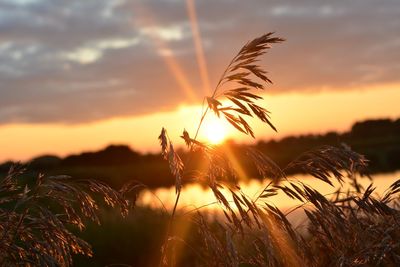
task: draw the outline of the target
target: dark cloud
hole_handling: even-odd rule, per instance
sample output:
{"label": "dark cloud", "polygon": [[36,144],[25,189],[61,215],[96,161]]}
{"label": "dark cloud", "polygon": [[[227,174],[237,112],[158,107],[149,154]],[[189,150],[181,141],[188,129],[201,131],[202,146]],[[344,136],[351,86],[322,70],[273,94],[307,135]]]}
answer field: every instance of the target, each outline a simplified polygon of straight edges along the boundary
{"label": "dark cloud", "polygon": [[[0,123],[19,122],[52,122],[75,123],[99,120],[111,117],[141,114],[173,108],[177,104],[191,101],[174,77],[162,55],[171,55],[181,67],[191,85],[197,98],[201,99],[202,93],[190,25],[186,11],[185,1],[171,0],[124,1],[96,0],[0,0]],[[276,31],[277,35],[287,38],[287,42],[274,48],[264,62],[275,84],[270,90],[275,93],[291,90],[317,90],[321,88],[342,89],[366,85],[400,81],[400,6],[397,0],[373,0],[331,1],[305,0],[275,1],[203,0],[195,3],[212,83],[216,81],[225,65],[244,42],[265,32]]]}

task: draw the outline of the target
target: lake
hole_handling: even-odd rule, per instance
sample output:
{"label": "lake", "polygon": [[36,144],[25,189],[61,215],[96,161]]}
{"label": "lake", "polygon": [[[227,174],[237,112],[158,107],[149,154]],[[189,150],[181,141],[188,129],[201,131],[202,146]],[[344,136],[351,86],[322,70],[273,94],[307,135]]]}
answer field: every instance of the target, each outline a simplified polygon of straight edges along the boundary
{"label": "lake", "polygon": [[[212,191],[198,184],[188,184],[182,188],[178,209],[185,212],[189,212],[194,209],[200,207],[201,210],[213,213],[218,212],[219,205],[216,200]],[[175,201],[175,186],[168,188],[161,188],[154,190],[143,191],[139,197],[138,201],[138,205],[151,207],[156,209],[165,207],[170,213]],[[400,178],[400,171],[392,173],[378,174],[372,175],[372,181],[367,178],[359,178],[359,182],[366,188],[372,182],[376,188],[375,194],[381,194],[395,181]],[[340,184],[336,182],[333,187],[313,177],[302,175],[295,175],[287,178],[290,180],[296,179],[310,185],[324,195],[332,194]],[[249,197],[254,200],[269,182],[268,180],[258,180],[255,179],[240,183],[242,191]],[[268,198],[268,203],[272,204],[287,212],[292,208],[301,203],[288,197],[280,190],[278,195]],[[344,184],[345,189],[349,187],[349,184]],[[293,214],[292,219],[297,216]],[[226,197],[229,201],[232,198]],[[349,180],[345,179],[346,183]]]}

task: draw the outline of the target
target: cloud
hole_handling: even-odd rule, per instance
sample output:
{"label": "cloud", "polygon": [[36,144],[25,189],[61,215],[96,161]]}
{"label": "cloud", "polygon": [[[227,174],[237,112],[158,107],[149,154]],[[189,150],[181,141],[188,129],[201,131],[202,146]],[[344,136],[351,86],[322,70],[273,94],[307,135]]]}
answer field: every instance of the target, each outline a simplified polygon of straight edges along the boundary
{"label": "cloud", "polygon": [[82,64],[89,64],[94,62],[100,59],[107,50],[114,49],[120,49],[130,47],[139,43],[139,38],[134,37],[132,38],[123,38],[111,39],[99,40],[88,44],[82,47],[77,48],[72,51],[61,53],[61,57],[68,60]]}
{"label": "cloud", "polygon": [[[202,98],[202,88],[185,1],[169,0],[126,1],[94,0],[81,1],[75,0],[0,0],[0,123],[24,122],[80,123],[120,116],[128,116],[170,109],[182,103],[189,103]],[[255,1],[225,0],[218,1],[195,1],[211,82],[215,83],[228,61],[246,41],[268,31],[276,31],[277,35],[287,38],[287,42],[274,48],[263,61],[275,84],[269,91],[276,93],[297,90],[342,89],[379,83],[400,82],[400,7],[397,0],[320,1],[316,0]],[[193,90],[192,97],[188,98],[187,89],[181,87],[189,83]]]}

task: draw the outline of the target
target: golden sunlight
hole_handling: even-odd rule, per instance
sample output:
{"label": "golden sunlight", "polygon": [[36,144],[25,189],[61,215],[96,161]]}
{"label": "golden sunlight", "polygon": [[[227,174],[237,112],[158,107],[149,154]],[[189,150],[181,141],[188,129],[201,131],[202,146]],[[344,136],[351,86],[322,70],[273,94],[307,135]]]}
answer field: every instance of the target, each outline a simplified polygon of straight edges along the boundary
{"label": "golden sunlight", "polygon": [[225,140],[227,135],[228,130],[223,122],[222,124],[220,119],[214,116],[209,116],[205,121],[203,125],[202,132],[203,130],[203,136],[207,139],[206,141],[212,144],[218,144]]}

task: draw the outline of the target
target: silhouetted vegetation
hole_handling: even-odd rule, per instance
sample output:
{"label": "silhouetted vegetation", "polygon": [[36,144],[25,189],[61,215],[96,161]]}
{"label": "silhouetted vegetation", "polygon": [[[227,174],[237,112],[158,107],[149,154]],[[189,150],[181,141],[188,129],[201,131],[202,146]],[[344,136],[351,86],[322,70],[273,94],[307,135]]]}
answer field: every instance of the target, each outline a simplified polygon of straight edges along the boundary
{"label": "silhouetted vegetation", "polygon": [[364,155],[369,161],[369,170],[371,173],[384,172],[389,172],[400,169],[400,119],[395,120],[385,119],[377,119],[375,120],[368,120],[355,123],[349,132],[342,133],[330,132],[323,135],[307,135],[296,137],[287,137],[277,141],[259,142],[256,147],[260,150],[269,155],[278,165],[283,166],[293,159],[298,154],[313,148],[324,145],[340,146],[343,144],[350,146],[352,150]]}
{"label": "silhouetted vegetation", "polygon": [[[272,43],[282,42],[281,38],[275,38],[269,33],[247,43],[232,60],[218,82],[211,97],[207,97],[208,107],[204,110],[193,138],[184,129],[182,137],[185,141],[188,149],[187,159],[182,159],[175,150],[165,128],[162,128],[159,138],[163,157],[168,163],[175,180],[175,203],[172,209],[165,240],[162,247],[160,266],[177,266],[181,264],[180,255],[186,255],[176,247],[182,241],[172,226],[178,225],[178,211],[182,182],[188,177],[204,184],[214,195],[225,218],[216,230],[200,213],[194,220],[199,230],[202,242],[195,245],[196,253],[191,265],[202,266],[398,266],[400,262],[399,238],[400,234],[398,226],[400,222],[399,200],[400,180],[395,181],[382,195],[376,194],[372,183],[365,189],[358,181],[358,177],[363,177],[367,166],[367,161],[365,157],[351,150],[347,144],[340,147],[324,146],[304,152],[284,166],[279,166],[265,153],[253,147],[241,147],[240,154],[232,155],[228,149],[199,142],[196,138],[204,118],[209,110],[225,119],[241,132],[254,137],[254,133],[245,116],[255,116],[275,130],[266,110],[254,104],[255,100],[261,98],[256,91],[264,88],[255,77],[267,83],[271,82],[257,64],[259,56],[266,53]],[[271,201],[271,197],[278,194],[283,194],[302,203],[293,210],[302,210],[308,218],[306,235],[293,226],[287,217],[290,212],[284,213]],[[237,178],[241,176],[244,157],[253,164],[260,177],[271,180],[254,196],[249,196],[242,190]],[[288,175],[294,172],[302,172],[333,187],[335,181],[339,186],[333,194],[323,195],[317,189],[294,177]],[[199,168],[193,168],[190,164],[194,153],[202,155],[204,164]],[[224,98],[230,99],[232,106],[225,106],[221,104]],[[220,84],[232,82],[231,87],[221,89]],[[345,183],[350,185],[350,190],[343,187]],[[191,243],[185,247],[191,248]]]}
{"label": "silhouetted vegetation", "polygon": [[126,215],[128,211],[128,203],[122,193],[116,191],[104,183],[94,180],[73,179],[67,176],[49,176],[39,175],[35,177],[22,176],[25,172],[25,167],[16,165],[11,168],[7,174],[0,182],[0,266],[71,266],[73,254],[81,254],[87,256],[92,256],[91,246],[70,230],[81,231],[85,228],[89,220],[99,224],[100,206],[111,206],[116,210],[120,206],[120,213]]}
{"label": "silhouetted vegetation", "polygon": [[[345,143],[355,151],[366,156],[369,161],[369,173],[390,172],[400,169],[400,119],[395,120],[385,119],[375,119],[355,123],[349,132],[341,133],[331,132],[320,135],[289,136],[280,140],[260,141],[255,145],[251,146],[267,155],[280,167],[284,166],[294,159],[300,154],[311,149],[325,145],[340,146]],[[152,188],[174,185],[174,180],[160,154],[142,154],[131,149],[127,146],[121,145],[113,145],[97,152],[87,152],[77,155],[73,155],[62,158],[48,155],[35,158],[28,163],[30,172],[43,172],[49,174],[66,174],[75,177],[100,179],[118,188],[128,181],[136,180]],[[261,178],[249,160],[240,152],[245,145],[236,144],[229,140],[225,145],[229,147],[241,161],[247,172],[255,178]],[[9,162],[0,165],[0,173],[5,174],[13,163]],[[293,174],[302,170],[292,170]],[[181,153],[182,158],[186,157],[185,153]],[[191,181],[182,181],[186,183]]]}

